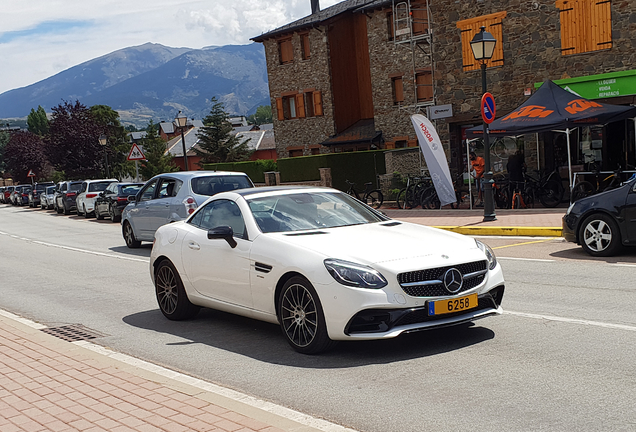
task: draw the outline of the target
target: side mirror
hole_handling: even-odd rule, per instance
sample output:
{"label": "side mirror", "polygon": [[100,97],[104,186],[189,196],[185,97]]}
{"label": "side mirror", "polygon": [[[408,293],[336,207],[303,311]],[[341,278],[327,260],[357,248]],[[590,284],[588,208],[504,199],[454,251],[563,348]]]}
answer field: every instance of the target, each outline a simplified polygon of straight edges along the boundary
{"label": "side mirror", "polygon": [[208,239],[223,239],[227,241],[231,248],[236,248],[237,244],[233,237],[233,231],[232,227],[228,226],[219,226],[208,230]]}
{"label": "side mirror", "polygon": [[130,202],[135,202],[136,200],[136,196],[132,195],[130,195],[127,197],[127,201]]}
{"label": "side mirror", "polygon": [[100,192],[98,196],[100,197],[104,197],[104,192]]}

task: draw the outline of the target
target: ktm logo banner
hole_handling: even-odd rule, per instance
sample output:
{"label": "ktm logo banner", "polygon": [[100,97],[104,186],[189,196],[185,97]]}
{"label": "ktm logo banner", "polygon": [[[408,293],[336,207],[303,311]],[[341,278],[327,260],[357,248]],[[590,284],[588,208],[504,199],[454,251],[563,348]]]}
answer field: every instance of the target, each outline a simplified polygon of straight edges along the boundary
{"label": "ktm logo banner", "polygon": [[533,105],[529,105],[512,112],[500,120],[503,121],[510,120],[524,117],[529,118],[544,118],[548,116],[554,112],[553,110],[548,110],[543,106]]}
{"label": "ktm logo banner", "polygon": [[583,99],[578,99],[570,102],[565,109],[568,113],[572,114],[576,114],[587,110],[591,108],[603,108],[600,104],[595,102]]}

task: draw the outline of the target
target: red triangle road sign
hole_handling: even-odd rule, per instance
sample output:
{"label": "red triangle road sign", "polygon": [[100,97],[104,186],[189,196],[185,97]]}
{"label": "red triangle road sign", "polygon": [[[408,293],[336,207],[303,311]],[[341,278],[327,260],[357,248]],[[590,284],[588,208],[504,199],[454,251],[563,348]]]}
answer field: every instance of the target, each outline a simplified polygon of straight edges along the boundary
{"label": "red triangle road sign", "polygon": [[28,175],[27,173],[27,177],[34,177],[37,175],[32,171],[34,170],[29,170]]}
{"label": "red triangle road sign", "polygon": [[146,158],[145,157],[139,146],[137,144],[133,144],[133,145],[127,158],[127,160],[143,160]]}

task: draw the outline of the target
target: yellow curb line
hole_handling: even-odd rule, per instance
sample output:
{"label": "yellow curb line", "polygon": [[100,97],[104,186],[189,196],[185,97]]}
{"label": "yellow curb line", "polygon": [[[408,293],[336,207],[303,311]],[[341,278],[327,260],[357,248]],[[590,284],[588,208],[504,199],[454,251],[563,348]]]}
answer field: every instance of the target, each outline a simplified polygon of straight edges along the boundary
{"label": "yellow curb line", "polygon": [[490,227],[464,226],[435,226],[435,228],[446,230],[462,234],[470,235],[499,236],[526,236],[549,237],[562,237],[562,227]]}

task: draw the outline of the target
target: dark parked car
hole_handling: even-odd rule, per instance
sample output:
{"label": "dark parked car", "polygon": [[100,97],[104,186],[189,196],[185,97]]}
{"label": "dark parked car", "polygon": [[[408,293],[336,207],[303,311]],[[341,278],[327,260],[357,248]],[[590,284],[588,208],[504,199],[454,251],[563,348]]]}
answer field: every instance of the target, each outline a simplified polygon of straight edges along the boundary
{"label": "dark parked car", "polygon": [[618,188],[581,199],[571,204],[563,218],[563,235],[566,240],[580,244],[587,253],[593,256],[611,256],[619,252],[622,246],[636,246],[636,177],[632,176],[628,181]]}
{"label": "dark parked car", "polygon": [[29,201],[28,197],[29,193],[32,189],[32,185],[18,185],[14,191],[14,195],[13,204],[19,206],[26,205]]}
{"label": "dark parked car", "polygon": [[63,213],[67,215],[76,210],[76,199],[82,185],[83,180],[78,180],[74,181],[66,181],[58,183],[58,186],[55,194],[54,203],[54,207],[57,213]]}
{"label": "dark parked car", "polygon": [[36,183],[31,190],[28,195],[28,201],[29,207],[35,207],[40,206],[40,195],[45,191],[47,187],[56,185],[52,182],[45,182],[43,183]]}
{"label": "dark parked car", "polygon": [[110,217],[112,222],[119,222],[121,219],[121,213],[128,203],[128,196],[135,196],[144,184],[145,183],[123,183],[113,182],[102,192],[98,196],[95,201],[95,215],[98,220],[104,219],[106,216]]}

